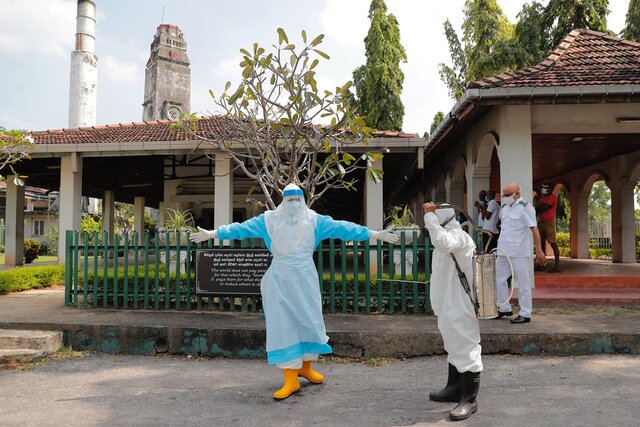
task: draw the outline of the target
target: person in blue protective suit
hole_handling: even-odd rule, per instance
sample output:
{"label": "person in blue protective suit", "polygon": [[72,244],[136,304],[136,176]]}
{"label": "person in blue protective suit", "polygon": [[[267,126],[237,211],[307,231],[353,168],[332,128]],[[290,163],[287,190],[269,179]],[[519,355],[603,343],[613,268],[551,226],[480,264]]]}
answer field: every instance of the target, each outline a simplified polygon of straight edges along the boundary
{"label": "person in blue protective suit", "polygon": [[360,241],[374,239],[395,243],[399,238],[388,231],[375,231],[350,222],[333,220],[330,216],[320,215],[306,206],[302,190],[296,184],[288,184],[283,191],[283,201],[277,208],[241,223],[234,223],[210,231],[198,227],[198,232],[191,235],[192,242],[200,242],[214,238],[229,239],[262,238],[273,256],[272,262],[261,281],[261,290],[267,337],[266,347],[268,363],[283,370],[284,385],[272,395],[275,400],[285,399],[300,389],[299,376],[317,385],[324,382],[323,375],[312,369],[312,363],[317,360],[318,355],[331,353],[322,313],[322,305],[317,272],[313,259],[314,250],[322,240],[329,238]]}
{"label": "person in blue protective suit", "polygon": [[456,218],[455,209],[447,208],[437,209],[436,204],[426,202],[423,206],[425,226],[429,233],[434,249],[432,263],[431,288],[431,301],[438,327],[441,333],[448,360],[448,378],[446,386],[439,391],[430,393],[429,399],[440,402],[454,402],[459,404],[449,413],[453,422],[466,419],[478,410],[477,396],[479,389],[480,374],[483,369],[481,351],[479,326],[471,296],[466,291],[461,281],[456,263],[469,281],[473,280],[473,256],[476,246],[471,236],[464,232]]}

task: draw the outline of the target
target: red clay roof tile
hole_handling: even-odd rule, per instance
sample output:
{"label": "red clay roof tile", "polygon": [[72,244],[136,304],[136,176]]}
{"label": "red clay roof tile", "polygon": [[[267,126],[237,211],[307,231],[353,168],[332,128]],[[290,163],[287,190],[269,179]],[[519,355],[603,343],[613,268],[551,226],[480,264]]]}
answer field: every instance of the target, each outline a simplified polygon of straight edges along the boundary
{"label": "red clay roof tile", "polygon": [[550,55],[536,66],[488,77],[470,82],[469,88],[491,88],[540,87],[597,85],[640,84],[640,43],[635,42],[595,31],[579,29],[571,32]]}
{"label": "red clay roof tile", "polygon": [[[68,129],[62,129],[30,132],[35,144],[74,144],[119,143],[151,142],[197,140],[193,135],[186,134],[183,129],[175,132],[170,130],[168,124],[173,122],[169,120],[158,120],[156,121],[123,123]],[[227,126],[228,119],[223,116],[200,117],[197,124],[200,129],[199,133],[207,133],[214,130],[218,132],[229,130]],[[418,138],[417,134],[385,131],[374,131],[373,136],[379,138],[391,137],[398,138]]]}

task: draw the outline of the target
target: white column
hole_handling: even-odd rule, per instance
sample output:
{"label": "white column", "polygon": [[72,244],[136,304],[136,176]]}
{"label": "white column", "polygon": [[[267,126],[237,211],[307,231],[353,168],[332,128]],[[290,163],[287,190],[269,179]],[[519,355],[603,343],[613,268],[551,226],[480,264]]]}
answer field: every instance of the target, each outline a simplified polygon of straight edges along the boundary
{"label": "white column", "polygon": [[472,217],[475,223],[477,220],[477,211],[473,204],[478,200],[478,194],[481,190],[485,190],[489,189],[491,166],[482,166],[475,164],[473,164],[470,173],[471,178],[468,183],[467,190],[467,211]]}
{"label": "white column", "polygon": [[448,202],[455,205],[462,207],[464,206],[464,183],[459,181],[454,181],[450,183],[449,190]]}
{"label": "white column", "polygon": [[[532,155],[531,120],[531,109],[529,105],[506,105],[499,108],[498,129],[499,141],[498,152],[500,163],[500,173],[501,183],[500,190],[506,185],[513,182],[519,184],[523,198],[531,204],[533,196]],[[487,189],[490,189],[487,182]]]}
{"label": "white column", "polygon": [[134,197],[134,231],[139,234],[139,241],[142,242],[144,238],[144,223],[145,201],[145,197],[141,196]]}
{"label": "white column", "polygon": [[[364,216],[365,226],[372,230],[382,230],[384,227],[383,190],[383,181],[376,182],[372,180],[365,173]],[[372,274],[377,273],[377,256],[375,251],[371,251],[369,259],[369,269]],[[372,167],[376,169],[383,170],[383,158],[373,163]],[[377,244],[377,240],[372,239],[369,243],[373,246]]]}
{"label": "white column", "polygon": [[589,232],[588,209],[588,204],[589,192],[580,191],[582,189],[572,186],[569,192],[571,212],[570,225],[570,230],[571,258],[586,259],[590,258],[589,251]]}
{"label": "white column", "polygon": [[232,160],[229,156],[218,152],[215,156],[214,202],[214,227],[216,229],[222,225],[226,225],[231,223],[233,218],[233,183]]}
{"label": "white column", "polygon": [[[501,181],[500,190],[506,185],[513,182],[520,186],[521,196],[526,202],[533,203],[533,169],[531,123],[531,107],[527,105],[507,105],[499,107],[498,126],[499,143],[497,150],[500,162],[500,175]],[[529,262],[529,272],[532,284],[535,284],[533,258]],[[490,188],[488,184],[486,190]]]}
{"label": "white column", "polygon": [[635,220],[634,215],[634,184],[629,183],[621,179],[611,183],[611,210],[612,232],[612,261],[616,263],[635,263],[635,229],[634,224]]}
{"label": "white column", "polygon": [[6,202],[6,216],[5,239],[5,265],[10,266],[23,265],[24,234],[24,207],[25,201],[24,196],[26,187],[13,184],[15,176],[7,175]]}
{"label": "white column", "polygon": [[83,158],[75,152],[61,157],[60,193],[59,226],[58,258],[58,262],[63,264],[66,258],[65,249],[65,236],[67,230],[80,231],[81,214],[82,176]]}
{"label": "white column", "polygon": [[108,190],[104,192],[102,207],[103,208],[102,217],[102,230],[103,234],[105,231],[109,233],[109,239],[111,244],[114,238],[115,208],[115,195],[113,191],[108,191]]}

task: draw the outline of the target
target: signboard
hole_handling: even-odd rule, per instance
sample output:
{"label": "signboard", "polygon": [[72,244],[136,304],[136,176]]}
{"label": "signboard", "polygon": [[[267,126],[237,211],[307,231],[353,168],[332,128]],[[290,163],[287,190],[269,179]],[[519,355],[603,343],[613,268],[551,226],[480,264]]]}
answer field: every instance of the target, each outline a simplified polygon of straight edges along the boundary
{"label": "signboard", "polygon": [[260,282],[264,274],[271,263],[272,255],[267,249],[242,249],[220,248],[196,249],[196,292],[201,294],[234,295],[260,295]]}

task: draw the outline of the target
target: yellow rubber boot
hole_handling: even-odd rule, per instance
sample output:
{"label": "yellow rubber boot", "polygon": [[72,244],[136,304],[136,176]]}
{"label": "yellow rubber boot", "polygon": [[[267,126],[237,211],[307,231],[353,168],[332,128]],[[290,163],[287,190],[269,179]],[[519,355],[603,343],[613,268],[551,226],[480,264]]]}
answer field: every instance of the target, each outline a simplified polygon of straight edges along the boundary
{"label": "yellow rubber boot", "polygon": [[287,398],[294,393],[300,389],[300,384],[298,378],[298,370],[294,369],[283,369],[283,373],[285,382],[282,388],[277,391],[273,394],[273,398],[277,400],[282,400]]}
{"label": "yellow rubber boot", "polygon": [[321,384],[325,381],[323,375],[316,371],[312,369],[312,361],[304,361],[302,367],[299,371],[298,374],[306,379],[312,383],[317,384]]}

